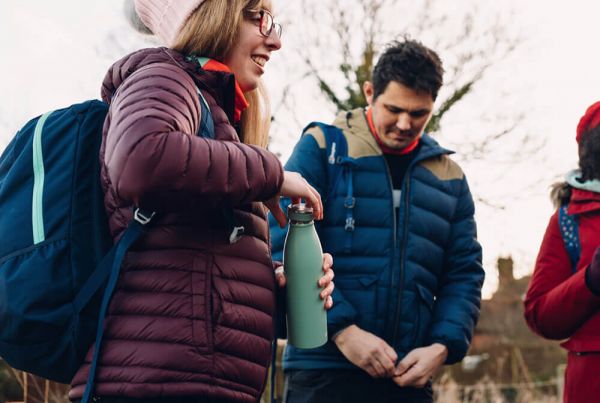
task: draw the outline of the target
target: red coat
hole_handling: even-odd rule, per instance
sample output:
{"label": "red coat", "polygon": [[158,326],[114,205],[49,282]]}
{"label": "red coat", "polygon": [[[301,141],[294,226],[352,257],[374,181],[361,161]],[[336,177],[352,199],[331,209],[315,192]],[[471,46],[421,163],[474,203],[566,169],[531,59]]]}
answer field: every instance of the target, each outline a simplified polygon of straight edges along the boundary
{"label": "red coat", "polygon": [[573,188],[568,214],[578,214],[581,254],[574,274],[558,225],[558,212],[552,216],[545,233],[537,259],[534,272],[525,299],[525,317],[531,329],[544,338],[560,340],[565,340],[561,345],[570,352],[567,368],[565,390],[565,402],[585,402],[591,396],[600,396],[600,298],[589,290],[585,282],[585,270],[588,266],[596,249],[600,244],[600,194]]}
{"label": "red coat", "polygon": [[[250,403],[257,400],[264,387],[273,337],[274,291],[275,286],[265,208],[260,202],[274,196],[282,186],[283,172],[277,157],[266,150],[241,143],[233,126],[234,84],[232,74],[203,70],[176,52],[165,49],[146,49],[127,56],[112,66],[103,83],[103,98],[110,103],[101,152],[103,185],[110,228],[115,238],[120,236],[131,219],[133,204],[157,213],[145,236],[128,253],[105,323],[105,333],[97,371],[95,395],[137,398],[209,397]],[[195,136],[199,125],[200,105],[194,82],[201,90],[209,105],[215,127],[215,140]],[[228,242],[230,227],[222,215],[223,207],[232,207],[236,223],[245,227],[245,234],[234,245]],[[73,380],[70,399],[79,398],[83,393],[92,352]]]}

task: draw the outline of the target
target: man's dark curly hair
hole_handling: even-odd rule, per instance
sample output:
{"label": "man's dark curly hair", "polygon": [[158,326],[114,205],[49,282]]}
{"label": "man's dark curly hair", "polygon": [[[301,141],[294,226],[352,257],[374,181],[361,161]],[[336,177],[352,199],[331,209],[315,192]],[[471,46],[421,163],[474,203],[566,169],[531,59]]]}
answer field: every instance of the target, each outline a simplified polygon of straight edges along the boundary
{"label": "man's dark curly hair", "polygon": [[596,179],[596,180],[600,180],[600,126],[590,129],[583,133],[579,145],[579,166],[582,174],[580,178],[584,181]]}
{"label": "man's dark curly hair", "polygon": [[418,92],[423,91],[429,93],[434,101],[443,82],[443,71],[442,63],[437,53],[426,47],[419,42],[406,37],[401,41],[394,41],[388,45],[374,68],[372,80],[374,88],[374,99],[385,91],[390,81],[396,81]]}

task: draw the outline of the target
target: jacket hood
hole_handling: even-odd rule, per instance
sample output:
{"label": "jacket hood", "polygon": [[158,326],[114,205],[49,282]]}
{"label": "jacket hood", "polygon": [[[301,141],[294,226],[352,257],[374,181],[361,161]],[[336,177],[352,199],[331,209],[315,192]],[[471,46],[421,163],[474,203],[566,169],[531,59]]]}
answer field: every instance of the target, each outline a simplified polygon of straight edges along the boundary
{"label": "jacket hood", "polygon": [[110,104],[112,98],[122,83],[129,77],[137,71],[142,68],[152,64],[166,62],[172,64],[174,63],[179,65],[185,70],[191,73],[194,73],[194,65],[186,60],[181,54],[166,48],[149,48],[139,50],[124,57],[113,64],[109,69],[102,82],[101,95],[103,101]]}
{"label": "jacket hood", "polygon": [[209,92],[222,107],[228,117],[230,122],[234,122],[235,100],[235,80],[234,75],[228,72],[204,70],[194,59],[186,57],[180,53],[168,48],[161,47],[142,49],[134,52],[117,61],[110,67],[103,80],[101,91],[101,96],[103,101],[110,104],[112,98],[126,79],[139,70],[150,65],[165,63],[179,66],[191,76],[195,83],[201,90]]}
{"label": "jacket hood", "polygon": [[581,174],[580,170],[572,170],[566,174],[564,182],[555,183],[552,187],[550,197],[555,208],[568,203],[569,205],[569,214],[577,214],[600,210],[600,180],[589,180],[584,182],[580,180]]}

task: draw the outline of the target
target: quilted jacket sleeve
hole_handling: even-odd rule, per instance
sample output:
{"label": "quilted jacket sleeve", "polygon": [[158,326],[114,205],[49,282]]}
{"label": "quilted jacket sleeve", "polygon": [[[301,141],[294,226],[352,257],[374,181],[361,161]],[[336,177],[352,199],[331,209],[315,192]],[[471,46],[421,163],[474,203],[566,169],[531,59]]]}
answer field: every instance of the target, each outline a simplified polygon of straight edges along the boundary
{"label": "quilted jacket sleeve", "polygon": [[200,110],[195,86],[191,78],[184,71],[173,65],[157,63],[141,69],[129,77],[120,87],[112,101],[106,126],[105,163],[109,178],[119,197],[138,205],[148,205],[160,211],[169,211],[183,204],[182,200],[189,199],[233,206],[253,201],[263,201],[275,195],[281,186],[283,179],[282,168],[276,156],[266,150],[238,142],[213,140],[195,136],[198,125]]}
{"label": "quilted jacket sleeve", "polygon": [[570,337],[583,323],[597,312],[600,305],[600,298],[594,296],[585,283],[585,268],[580,270],[573,274],[571,264],[558,225],[558,216],[556,212],[551,218],[545,233],[536,262],[534,271],[525,300],[525,318],[530,328],[536,333],[545,338],[561,340]]}
{"label": "quilted jacket sleeve", "polygon": [[430,336],[432,343],[438,342],[445,345],[449,349],[446,364],[451,364],[462,360],[468,349],[474,328],[479,316],[482,283],[484,279],[484,271],[482,265],[482,249],[476,238],[476,225],[474,219],[474,205],[467,181],[463,177],[462,188],[460,193],[456,210],[451,223],[451,232],[450,241],[445,253],[445,262],[443,271],[440,279],[438,292],[434,310]]}
{"label": "quilted jacket sleeve", "polygon": [[[304,135],[294,149],[292,154],[285,166],[286,170],[300,173],[322,196],[323,198],[327,191],[327,172],[325,162],[325,153],[324,149],[320,149],[318,143],[312,135]],[[328,311],[328,332],[329,338],[341,330],[355,322],[356,318],[356,312],[354,308],[346,299],[341,291],[335,287],[332,296],[334,303],[333,307]],[[270,220],[270,225],[273,259],[283,261],[283,248],[288,227],[281,229],[271,215]],[[282,198],[281,207],[285,212],[290,202],[290,199]],[[316,223],[317,232],[320,224]]]}

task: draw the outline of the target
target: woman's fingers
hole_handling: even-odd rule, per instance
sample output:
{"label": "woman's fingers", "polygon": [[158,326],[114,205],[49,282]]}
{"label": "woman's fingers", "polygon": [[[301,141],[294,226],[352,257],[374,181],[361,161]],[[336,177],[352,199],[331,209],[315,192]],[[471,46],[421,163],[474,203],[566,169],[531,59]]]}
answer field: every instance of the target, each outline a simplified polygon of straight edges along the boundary
{"label": "woman's fingers", "polygon": [[284,288],[286,285],[286,279],[283,265],[279,266],[274,270],[276,282],[277,284],[280,288]]}
{"label": "woman's fingers", "polygon": [[323,216],[323,210],[321,198],[318,192],[299,174],[295,172],[284,171],[284,180],[281,189],[281,195],[286,196],[291,198],[293,203],[297,203],[302,198],[306,200],[307,205],[313,208],[313,215],[315,219],[320,220]]}
{"label": "woman's fingers", "polygon": [[333,259],[332,255],[328,253],[323,253],[323,270],[325,274],[320,278],[319,283],[320,287],[324,288],[320,294],[321,299],[325,301],[324,305],[326,309],[330,309],[333,305],[333,300],[331,296],[335,287],[333,280],[334,276],[334,272],[332,268],[333,264]]}
{"label": "woman's fingers", "polygon": [[333,280],[333,269],[332,271],[333,263],[333,258],[331,254],[327,253],[323,253],[323,271],[327,274],[330,270],[332,273],[331,272],[332,277],[331,277]]}
{"label": "woman's fingers", "polygon": [[316,220],[321,220],[323,217],[323,209],[321,197],[319,193],[307,182],[303,179],[307,186],[309,190],[311,197],[309,200],[310,204],[313,209],[313,215]]}
{"label": "woman's fingers", "polygon": [[321,299],[325,299],[332,294],[335,286],[333,282],[330,282],[325,289],[322,290],[320,294]]}

